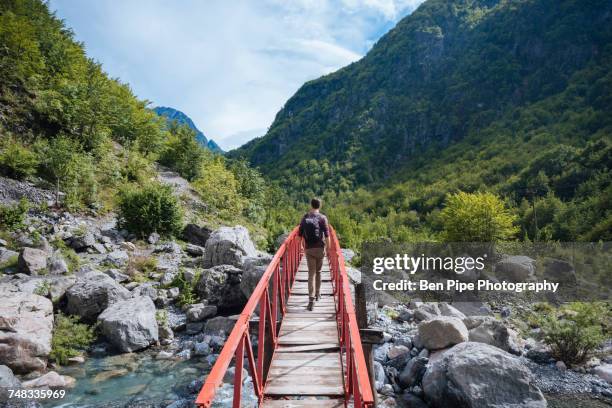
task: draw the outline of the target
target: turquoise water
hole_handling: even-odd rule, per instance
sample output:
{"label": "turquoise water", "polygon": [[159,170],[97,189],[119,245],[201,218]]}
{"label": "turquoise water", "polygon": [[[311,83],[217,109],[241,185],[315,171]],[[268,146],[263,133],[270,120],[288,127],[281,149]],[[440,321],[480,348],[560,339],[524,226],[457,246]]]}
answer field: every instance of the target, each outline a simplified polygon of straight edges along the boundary
{"label": "turquoise water", "polygon": [[165,406],[177,400],[194,396],[189,390],[189,386],[194,380],[203,378],[210,371],[210,364],[205,361],[203,357],[184,361],[164,360],[156,360],[152,351],[138,354],[125,354],[102,357],[91,357],[82,364],[58,369],[59,374],[69,375],[77,379],[76,386],[72,389],[68,390],[64,399],[44,402],[43,407],[83,407],[121,407],[133,405],[141,406],[148,403],[153,406]]}

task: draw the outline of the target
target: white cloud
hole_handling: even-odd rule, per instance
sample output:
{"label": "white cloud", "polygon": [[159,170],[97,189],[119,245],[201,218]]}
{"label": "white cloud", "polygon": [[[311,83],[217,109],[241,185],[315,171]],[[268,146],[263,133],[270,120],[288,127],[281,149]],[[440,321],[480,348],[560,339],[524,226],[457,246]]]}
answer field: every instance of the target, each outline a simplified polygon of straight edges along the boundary
{"label": "white cloud", "polygon": [[397,20],[413,10],[422,0],[269,0],[257,1],[241,0],[230,2],[221,0],[168,2],[161,0],[134,0],[123,2],[108,0],[89,1],[67,0],[51,0],[50,6],[75,30],[77,39],[86,43],[88,55],[102,62],[106,71],[130,84],[139,97],[151,100],[154,105],[172,106],[187,113],[205,134],[227,149],[265,132],[275,115],[289,97],[305,82],[337,69],[359,59],[383,33],[393,26]]}

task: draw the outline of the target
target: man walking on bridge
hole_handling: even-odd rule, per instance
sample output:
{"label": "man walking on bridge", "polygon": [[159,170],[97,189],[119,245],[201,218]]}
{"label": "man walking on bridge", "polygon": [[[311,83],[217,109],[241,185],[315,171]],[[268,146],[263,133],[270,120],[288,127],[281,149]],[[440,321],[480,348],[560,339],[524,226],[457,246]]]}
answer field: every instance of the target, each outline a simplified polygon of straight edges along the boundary
{"label": "man walking on bridge", "polygon": [[321,275],[321,271],[326,248],[329,241],[329,234],[327,217],[320,212],[321,200],[315,197],[311,201],[311,208],[307,214],[305,214],[300,223],[299,230],[299,236],[303,238],[302,244],[305,252],[308,268],[308,285],[309,297],[308,310],[313,311],[314,301],[320,299]]}

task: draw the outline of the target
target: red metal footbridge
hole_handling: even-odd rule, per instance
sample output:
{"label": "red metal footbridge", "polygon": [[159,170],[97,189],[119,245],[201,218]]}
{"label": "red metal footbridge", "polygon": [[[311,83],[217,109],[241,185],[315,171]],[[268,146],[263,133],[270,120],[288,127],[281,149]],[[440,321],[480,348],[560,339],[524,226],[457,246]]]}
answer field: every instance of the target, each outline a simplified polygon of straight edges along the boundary
{"label": "red metal footbridge", "polygon": [[196,400],[197,407],[211,407],[231,364],[235,367],[233,385],[233,408],[255,405],[241,400],[243,396],[244,366],[248,369],[258,406],[280,408],[316,407],[320,408],[343,407],[373,407],[374,401],[344,260],[335,231],[330,227],[331,250],[327,253],[322,272],[321,299],[315,303],[314,311],[308,311],[308,274],[297,227],[292,231],[274,256],[239,317]]}

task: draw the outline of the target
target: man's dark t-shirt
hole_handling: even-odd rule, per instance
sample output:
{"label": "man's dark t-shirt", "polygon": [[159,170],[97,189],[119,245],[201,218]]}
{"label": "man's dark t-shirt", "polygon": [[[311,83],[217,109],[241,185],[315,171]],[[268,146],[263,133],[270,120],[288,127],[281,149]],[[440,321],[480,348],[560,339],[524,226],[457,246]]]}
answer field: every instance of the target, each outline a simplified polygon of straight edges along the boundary
{"label": "man's dark t-shirt", "polygon": [[300,223],[299,230],[299,236],[304,238],[304,230],[305,226],[306,218],[312,218],[314,217],[319,224],[320,239],[313,242],[308,242],[306,239],[306,249],[315,248],[324,248],[325,244],[323,240],[323,236],[329,237],[328,226],[328,222],[326,216],[318,212],[309,212],[305,214]]}

